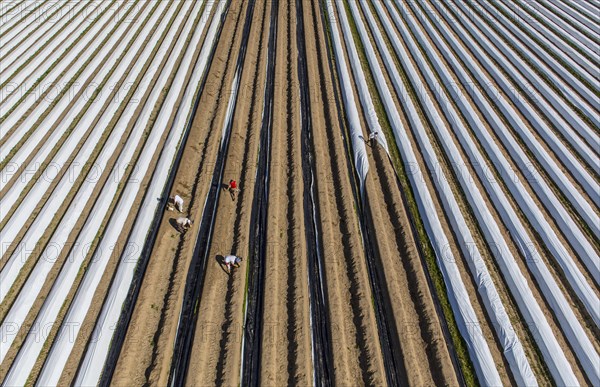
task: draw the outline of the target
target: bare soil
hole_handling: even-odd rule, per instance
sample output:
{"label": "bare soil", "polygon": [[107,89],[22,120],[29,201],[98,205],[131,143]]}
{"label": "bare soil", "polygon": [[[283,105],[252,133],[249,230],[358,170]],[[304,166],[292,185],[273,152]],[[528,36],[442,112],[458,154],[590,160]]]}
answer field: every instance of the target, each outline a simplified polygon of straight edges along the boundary
{"label": "bare soil", "polygon": [[212,63],[209,70],[206,87],[200,101],[201,111],[194,120],[183,156],[186,165],[177,172],[172,194],[179,194],[185,201],[184,214],[194,220],[194,226],[184,234],[179,234],[172,225],[172,219],[180,215],[175,212],[167,212],[162,221],[159,232],[134,311],[124,345],[127,350],[121,352],[112,382],[116,385],[144,384],[165,385],[169,373],[172,350],[189,261],[194,247],[194,237],[200,222],[200,212],[208,190],[220,137],[220,132],[227,104],[228,88],[231,83],[235,66],[235,56],[239,47],[245,9],[243,2],[233,1]]}
{"label": "bare soil", "polygon": [[[251,224],[259,151],[263,115],[271,7],[278,6],[278,17],[268,207],[266,269],[264,288],[260,360],[260,385],[312,385],[314,375],[308,262],[312,242],[306,234],[303,165],[306,156],[302,141],[301,70],[299,66],[297,33],[299,23],[296,0],[256,0],[230,137],[221,185],[235,178],[241,190],[235,200],[224,190],[220,190],[204,279],[186,383],[190,385],[239,386],[240,381]],[[311,148],[314,164],[316,220],[322,263],[327,332],[331,340],[334,385],[388,385],[371,281],[379,281],[384,312],[403,385],[457,385],[460,379],[452,362],[452,347],[446,340],[442,320],[421,248],[422,241],[412,228],[413,216],[394,163],[381,147],[366,147],[370,170],[365,183],[364,202],[357,191],[336,66],[329,62],[328,32],[321,18],[322,0],[301,1],[306,59],[310,94]],[[111,383],[117,386],[144,385],[167,385],[187,276],[217,160],[240,48],[248,1],[232,0],[191,128],[170,195],[179,194],[185,201],[183,213],[168,209],[161,217],[158,234]],[[458,242],[433,181],[441,170],[447,178],[458,202],[540,384],[552,384],[527,323],[523,320],[463,193],[441,141],[455,142],[464,160],[470,160],[455,134],[440,140],[418,104],[420,128],[411,127],[400,97],[392,93],[424,178],[434,197],[433,211],[441,221],[481,326],[504,385],[515,382]],[[59,383],[72,384],[116,270],[122,250],[134,221],[133,216],[124,226],[116,249],[112,254]],[[35,320],[67,257],[67,250],[57,260],[5,361],[0,366],[0,378],[4,378],[25,337],[25,331]],[[516,260],[582,384],[587,380],[523,258]],[[542,256],[598,349],[600,332],[591,322],[553,260]],[[81,270],[66,300],[29,380],[35,381],[85,272]],[[428,171],[414,134],[421,129],[431,139],[440,163],[438,171]],[[37,255],[31,257],[14,285],[14,290],[0,307],[0,316],[3,320],[38,259]],[[103,174],[68,240],[75,242],[109,175]],[[81,184],[77,181],[39,242],[40,249],[46,245]],[[161,151],[158,147],[131,211],[136,214]],[[58,178],[25,222],[17,237],[19,242],[58,183]],[[231,253],[245,258],[241,267],[227,274],[222,258]],[[100,151],[124,107],[120,108],[91,156],[92,161]],[[522,258],[504,223],[497,221],[514,257]],[[106,169],[115,164],[134,122],[130,122]],[[187,232],[181,233],[174,226],[178,216],[186,216],[195,222]],[[444,115],[435,94],[420,74],[420,92],[431,94],[439,113]],[[500,219],[480,180],[472,179],[495,216]],[[374,247],[375,271],[370,274],[365,245]],[[545,217],[553,224],[552,215],[526,186]],[[119,188],[101,227],[106,226],[123,187]],[[366,138],[366,116],[354,91]],[[532,230],[531,237],[538,251],[544,251],[543,243]],[[453,75],[469,105],[478,106]],[[467,162],[462,171],[476,177],[475,167]],[[25,186],[12,214],[35,182]],[[12,181],[0,187],[0,198],[13,186]],[[69,130],[57,123],[48,128],[48,137],[54,130]],[[89,134],[91,126],[80,140],[70,162]],[[503,146],[502,154],[516,171],[516,166]],[[482,130],[487,130],[500,145],[500,139],[487,124]],[[512,201],[523,223],[528,224],[525,216]],[[145,144],[143,139],[136,150],[134,161]],[[503,177],[490,167],[491,172],[500,183]],[[543,149],[555,159],[548,145],[542,142]],[[205,36],[194,49],[197,56]],[[61,140],[46,161],[60,149]],[[162,104],[158,101],[151,122]],[[7,264],[0,260],[0,271]],[[106,106],[98,110],[98,119]]]}

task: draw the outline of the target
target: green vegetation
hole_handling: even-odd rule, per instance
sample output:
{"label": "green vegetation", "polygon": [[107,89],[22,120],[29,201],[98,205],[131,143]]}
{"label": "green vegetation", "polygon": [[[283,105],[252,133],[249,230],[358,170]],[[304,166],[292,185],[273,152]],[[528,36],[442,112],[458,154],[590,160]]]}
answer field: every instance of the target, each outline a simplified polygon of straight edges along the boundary
{"label": "green vegetation", "polygon": [[[406,200],[412,221],[416,230],[420,248],[426,264],[427,270],[431,279],[445,318],[452,342],[450,346],[454,347],[465,382],[468,386],[474,386],[478,384],[473,365],[470,359],[466,345],[460,334],[448,297],[442,274],[437,264],[436,256],[424,226],[413,191],[398,148],[395,139],[388,116],[381,101],[381,97],[375,85],[374,79],[369,67],[364,48],[357,31],[356,25],[349,8],[347,1],[343,1],[350,20],[350,25],[363,69],[366,69],[365,74],[368,86],[380,124],[387,138],[395,140],[389,142],[390,156]],[[415,91],[406,76],[401,66],[397,66],[400,71],[404,81],[411,93],[411,97],[418,104]],[[330,35],[330,25],[326,22],[327,31]],[[385,43],[390,46],[389,41]]]}

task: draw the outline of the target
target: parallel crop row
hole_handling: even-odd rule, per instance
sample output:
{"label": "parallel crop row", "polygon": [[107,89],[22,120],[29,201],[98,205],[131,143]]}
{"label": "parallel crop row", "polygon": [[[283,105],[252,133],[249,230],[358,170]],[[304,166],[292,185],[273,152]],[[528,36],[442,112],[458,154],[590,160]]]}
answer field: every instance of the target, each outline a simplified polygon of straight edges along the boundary
{"label": "parallel crop row", "polygon": [[[131,254],[132,250],[121,246],[121,236],[131,215],[140,205],[136,200],[145,192],[149,175],[153,178],[152,192],[161,190],[188,119],[199,81],[207,66],[208,53],[214,43],[214,35],[223,6],[214,7],[215,2],[132,2],[119,10],[125,12],[117,17],[113,11],[100,15],[96,25],[109,27],[101,30],[87,29],[71,52],[88,51],[91,60],[84,61],[84,67],[72,66],[69,56],[47,74],[57,79],[81,79],[82,83],[95,85],[97,89],[91,98],[80,91],[47,104],[32,99],[41,115],[31,130],[35,131],[14,155],[7,154],[3,177],[9,182],[2,191],[2,227],[0,234],[4,248],[1,267],[3,318],[1,333],[3,342],[1,357],[6,383],[22,384],[36,380],[43,384],[57,384],[66,368],[89,310],[97,297],[104,298],[97,290],[101,282],[114,268],[109,263],[121,254]],[[121,303],[128,289],[129,274],[124,277],[118,270],[119,285],[109,296],[112,313],[104,313],[103,321],[117,321],[121,311],[114,299],[117,293]],[[79,378],[98,380],[103,360],[83,368]],[[133,246],[138,245],[147,232],[148,223],[141,220]],[[29,326],[45,326],[44,335],[25,334]],[[142,208],[151,214],[157,206],[153,196]],[[96,356],[106,356],[107,346],[103,351],[90,352]],[[11,164],[19,171],[20,177],[11,175]],[[24,77],[32,75],[33,68],[22,70]],[[22,134],[25,128],[19,127],[11,133]],[[49,135],[41,128],[53,128]],[[209,33],[204,30],[209,22],[211,26]],[[90,38],[101,44],[90,44]]]}
{"label": "parallel crop row", "polygon": [[[362,71],[371,71],[387,116],[378,118],[388,120],[405,166],[419,166],[407,133],[414,134],[426,165],[423,171],[409,176],[424,221],[441,269],[461,334],[466,340],[480,383],[502,383],[481,334],[473,336],[469,324],[480,325],[468,302],[482,302],[495,328],[513,377],[519,383],[535,384],[536,377],[529,367],[527,357],[531,350],[523,351],[496,289],[506,287],[519,312],[529,323],[537,346],[532,353],[540,353],[555,381],[559,383],[577,383],[578,375],[561,349],[563,334],[580,363],[586,379],[594,383],[600,381],[599,371],[594,365],[598,360],[598,353],[593,342],[594,330],[588,324],[599,326],[597,285],[600,279],[598,252],[600,186],[597,179],[599,172],[597,118],[594,106],[596,77],[589,70],[590,59],[579,55],[565,72],[565,62],[549,56],[544,64],[530,58],[531,49],[518,40],[505,40],[507,34],[524,34],[519,28],[508,27],[508,18],[498,25],[490,24],[484,7],[460,2],[444,5],[439,2],[422,4],[391,1],[349,2],[348,8],[339,0],[335,11],[332,3],[328,3],[330,18],[337,12],[345,40],[345,51],[337,29],[338,21],[331,21],[335,51],[358,174],[364,184],[369,167],[364,154],[363,132],[357,108],[361,106],[370,133],[382,131]],[[445,234],[436,214],[427,209],[435,207],[430,189],[420,175],[428,170],[437,174],[432,180],[461,252],[481,293],[479,300],[460,293],[461,274],[448,248],[453,242]],[[497,286],[487,271],[485,260],[472,233],[473,227],[463,216],[452,183],[457,182],[482,233],[503,278]],[[350,12],[357,26],[369,65],[360,64],[346,19],[345,12]],[[557,72],[567,81],[585,79],[586,83],[570,83],[568,88],[558,89],[539,74],[544,72],[551,78]],[[566,17],[564,7],[544,2],[544,16],[553,17],[550,11]],[[545,300],[538,300],[532,295],[530,277],[536,281]],[[401,102],[410,127],[403,125],[394,97]],[[447,161],[454,167],[454,174],[444,175],[439,167]],[[569,23],[557,23],[567,32],[579,23],[569,16]],[[557,319],[560,332],[546,318],[548,307]],[[595,37],[578,34],[578,41],[585,45]],[[442,159],[432,146],[432,141],[441,145]],[[525,91],[540,93],[527,98],[519,94]],[[435,138],[430,138],[423,125],[430,126]],[[574,296],[582,306],[570,307]],[[533,258],[539,254],[549,255],[549,260]],[[579,320],[580,313],[590,319],[582,324]],[[373,38],[369,37],[363,18],[367,21]],[[360,100],[354,101],[354,85]],[[479,43],[482,33],[488,44]],[[543,51],[532,45],[535,55]]]}

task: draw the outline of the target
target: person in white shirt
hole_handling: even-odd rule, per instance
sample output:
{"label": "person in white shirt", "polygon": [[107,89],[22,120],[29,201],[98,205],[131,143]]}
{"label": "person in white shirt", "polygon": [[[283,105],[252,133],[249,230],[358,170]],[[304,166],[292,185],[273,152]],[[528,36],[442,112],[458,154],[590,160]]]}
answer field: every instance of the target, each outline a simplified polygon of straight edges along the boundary
{"label": "person in white shirt", "polygon": [[224,258],[224,261],[227,268],[227,272],[231,274],[231,269],[234,267],[238,268],[239,267],[242,260],[242,258],[234,255],[229,255]]}
{"label": "person in white shirt", "polygon": [[185,232],[193,223],[194,222],[185,217],[180,217],[176,219],[176,222],[180,232]]}
{"label": "person in white shirt", "polygon": [[175,195],[173,199],[172,199],[176,209],[180,212],[183,212],[184,201],[183,200],[179,195]]}
{"label": "person in white shirt", "polygon": [[369,142],[371,147],[375,147],[373,146],[376,145],[378,138],[379,133],[376,131],[372,132],[371,132],[369,136]]}

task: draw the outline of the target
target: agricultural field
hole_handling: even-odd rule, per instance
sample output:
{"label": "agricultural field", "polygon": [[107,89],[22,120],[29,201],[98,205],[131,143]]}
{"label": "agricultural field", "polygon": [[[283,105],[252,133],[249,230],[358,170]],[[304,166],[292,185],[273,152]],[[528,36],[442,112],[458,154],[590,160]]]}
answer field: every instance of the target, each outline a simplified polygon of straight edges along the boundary
{"label": "agricultural field", "polygon": [[[419,0],[0,0],[0,379],[3,386],[40,385],[218,385],[225,386],[338,385],[600,385],[600,2],[596,0]],[[239,267],[228,272],[224,259],[231,254],[243,258]],[[185,201],[181,212],[169,203],[176,194]],[[192,221],[186,230],[177,223],[182,216]],[[229,181],[236,180],[239,190],[227,192]]]}

